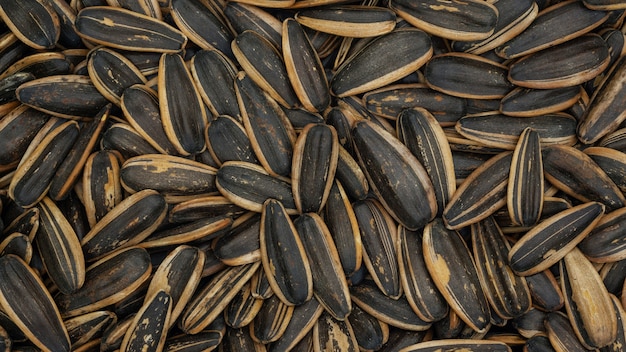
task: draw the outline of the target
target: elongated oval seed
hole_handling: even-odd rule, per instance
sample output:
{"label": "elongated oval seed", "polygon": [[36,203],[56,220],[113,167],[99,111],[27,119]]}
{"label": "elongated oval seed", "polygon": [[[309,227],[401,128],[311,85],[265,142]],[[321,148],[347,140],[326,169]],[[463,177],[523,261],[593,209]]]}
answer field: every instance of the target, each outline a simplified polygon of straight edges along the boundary
{"label": "elongated oval seed", "polygon": [[281,301],[288,305],[299,305],[310,299],[313,293],[313,283],[310,263],[300,238],[295,227],[280,202],[269,198],[263,205],[261,221],[260,242],[261,255],[263,266],[266,276],[273,291]]}
{"label": "elongated oval seed", "polygon": [[600,202],[588,202],[561,212],[547,219],[527,232],[511,249],[508,256],[511,267],[518,275],[525,276],[535,274],[548,268],[559,261],[589,233],[600,220],[605,208]]}
{"label": "elongated oval seed", "polygon": [[543,166],[540,147],[540,137],[537,132],[527,127],[522,133],[513,155],[507,190],[507,206],[510,215],[513,222],[522,226],[531,226],[538,222],[543,206],[544,185]]}
{"label": "elongated oval seed", "polygon": [[13,254],[0,257],[0,303],[11,320],[15,323],[31,342],[43,350],[56,351],[70,351],[70,340],[66,329],[62,322],[60,313],[50,294],[37,274],[21,259]]}
{"label": "elongated oval seed", "polygon": [[449,230],[445,228],[442,220],[436,219],[424,228],[423,249],[426,266],[437,287],[450,306],[460,318],[474,330],[478,332],[485,331],[490,320],[489,313],[489,306],[478,277],[477,270],[473,262],[471,253],[458,233],[454,230]]}
{"label": "elongated oval seed", "polygon": [[52,49],[57,43],[61,34],[61,25],[59,17],[52,6],[48,2],[37,0],[26,0],[24,1],[4,1],[0,2],[0,17],[9,28],[22,42],[35,49]]}
{"label": "elongated oval seed", "polygon": [[411,153],[408,148],[399,142],[395,137],[369,121],[365,120],[356,123],[352,132],[355,148],[360,162],[373,190],[381,202],[394,218],[409,229],[418,229],[434,218],[437,211],[436,198],[431,180],[421,164]]}

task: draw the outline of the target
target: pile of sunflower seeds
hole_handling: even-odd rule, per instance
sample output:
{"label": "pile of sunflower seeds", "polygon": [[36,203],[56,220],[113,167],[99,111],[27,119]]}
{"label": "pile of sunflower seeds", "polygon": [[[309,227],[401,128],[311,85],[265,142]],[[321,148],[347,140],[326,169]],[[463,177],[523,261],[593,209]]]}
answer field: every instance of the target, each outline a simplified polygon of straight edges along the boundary
{"label": "pile of sunflower seeds", "polygon": [[0,351],[493,351],[623,351],[626,341],[626,51],[624,28],[625,0],[363,0],[0,0]]}

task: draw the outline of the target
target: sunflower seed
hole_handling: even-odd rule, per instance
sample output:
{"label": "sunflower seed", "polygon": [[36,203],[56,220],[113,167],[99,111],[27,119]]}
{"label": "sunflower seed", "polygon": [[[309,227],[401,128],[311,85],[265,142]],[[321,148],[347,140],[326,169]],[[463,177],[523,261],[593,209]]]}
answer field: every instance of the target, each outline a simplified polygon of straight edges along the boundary
{"label": "sunflower seed", "polygon": [[0,17],[9,28],[14,35],[29,46],[35,49],[52,49],[57,43],[61,33],[61,26],[59,18],[53,7],[47,2],[35,0],[28,0],[17,3],[10,1],[4,1],[0,2]]}

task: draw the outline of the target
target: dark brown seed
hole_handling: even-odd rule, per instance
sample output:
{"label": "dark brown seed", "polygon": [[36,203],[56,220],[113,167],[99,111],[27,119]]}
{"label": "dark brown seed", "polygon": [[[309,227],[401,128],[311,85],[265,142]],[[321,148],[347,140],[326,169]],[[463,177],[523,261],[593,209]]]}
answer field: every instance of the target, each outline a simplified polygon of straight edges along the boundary
{"label": "dark brown seed", "polygon": [[360,269],[362,261],[362,242],[359,228],[355,213],[348,197],[343,187],[339,181],[335,181],[330,191],[328,199],[324,209],[324,220],[327,225],[329,230],[336,245],[344,273],[349,276]]}
{"label": "dark brown seed", "polygon": [[443,130],[433,115],[425,109],[421,108],[403,110],[398,117],[396,128],[399,140],[404,143],[425,168],[432,182],[437,201],[438,216],[440,216],[456,189],[453,160],[450,148]]}
{"label": "dark brown seed", "polygon": [[188,37],[190,41],[197,45],[203,50],[217,49],[232,59],[232,53],[230,49],[230,45],[234,36],[229,26],[221,20],[220,16],[214,12],[216,10],[207,3],[197,1],[185,0],[171,0],[170,9],[170,13],[177,27]]}
{"label": "dark brown seed", "polygon": [[217,170],[212,167],[205,164],[180,157],[160,154],[148,154],[128,159],[122,166],[120,172],[121,183],[124,188],[131,193],[147,189],[152,189],[157,191],[164,195],[190,195],[211,193],[216,191],[215,181],[215,177]]}
{"label": "dark brown seed", "polygon": [[402,226],[398,227],[398,257],[400,278],[404,294],[413,311],[423,320],[428,322],[441,320],[448,314],[448,305],[436,286],[428,271],[423,256],[422,233],[408,230]]}
{"label": "dark brown seed", "polygon": [[510,246],[492,216],[471,225],[472,245],[478,276],[490,305],[496,314],[504,319],[510,319],[520,316],[530,309],[532,301],[529,289],[524,278],[516,275],[507,263]]}
{"label": "dark brown seed", "polygon": [[603,203],[609,211],[622,207],[626,204],[626,200],[624,196],[616,185],[596,163],[586,154],[572,147],[556,145],[543,147],[542,154],[545,178],[551,184],[569,195],[583,202],[596,201]]}
{"label": "dark brown seed", "polygon": [[81,246],[77,236],[70,224],[53,201],[46,196],[38,205],[40,212],[40,225],[35,240],[43,263],[46,269],[47,274],[61,292],[65,294],[70,294],[76,291],[83,285],[85,278],[85,262]]}
{"label": "dark brown seed", "polygon": [[9,194],[14,201],[19,205],[23,207],[32,207],[46,195],[51,181],[58,168],[70,150],[79,133],[79,129],[78,124],[74,121],[67,121],[54,128],[40,140],[39,145],[31,145],[24,155],[9,186]]}
{"label": "dark brown seed", "polygon": [[144,85],[137,84],[125,89],[120,99],[120,104],[125,117],[129,124],[138,133],[154,148],[163,154],[177,154],[176,149],[169,140],[165,132],[162,122],[159,104],[158,96],[156,92]]}
{"label": "dark brown seed", "polygon": [[336,132],[333,127],[323,124],[310,124],[304,128],[295,143],[292,165],[292,190],[297,209],[302,213],[311,212],[319,212],[324,206],[328,197],[335,175],[338,161],[339,146]]}
{"label": "dark brown seed", "polygon": [[84,285],[77,291],[68,295],[62,294],[55,296],[55,301],[64,317],[72,317],[95,311],[121,301],[141,286],[150,276],[152,267],[149,255],[146,250],[136,247],[130,247],[114,253],[104,258],[87,268]]}
{"label": "dark brown seed", "polygon": [[298,98],[289,80],[288,74],[283,57],[279,51],[267,40],[258,33],[251,31],[245,31],[238,35],[232,43],[232,49],[235,56],[249,78],[281,105],[289,108],[298,105]]}
{"label": "dark brown seed", "polygon": [[337,180],[341,182],[344,187],[347,194],[353,199],[357,199],[361,200],[365,199],[369,191],[369,185],[366,176],[353,156],[341,145],[339,149],[336,173],[335,175]]}
{"label": "dark brown seed", "polygon": [[87,160],[83,169],[82,191],[84,208],[90,227],[92,227],[113,208],[123,200],[123,191],[120,183],[119,162],[118,156],[114,152],[104,150],[91,154]]}
{"label": "dark brown seed", "polygon": [[175,205],[170,209],[168,217],[170,222],[175,223],[183,223],[196,220],[200,220],[206,218],[215,217],[221,215],[235,217],[242,215],[245,211],[232,203],[222,196],[208,196],[204,197],[197,197],[191,200],[182,202]]}
{"label": "dark brown seed", "polygon": [[77,138],[72,147],[57,170],[50,184],[49,195],[51,198],[58,201],[66,198],[79,179],[80,176],[86,162],[101,135],[107,121],[111,107],[110,103],[102,109],[94,118],[93,120],[83,125],[80,130]]}
{"label": "dark brown seed", "polygon": [[[505,96],[514,86],[507,80],[508,68],[503,65],[482,57],[476,55],[464,53],[448,53],[435,56],[424,66],[424,77],[429,87],[440,92],[463,98],[484,99],[499,99]],[[450,74],[454,71],[454,75]]]}
{"label": "dark brown seed", "polygon": [[612,67],[605,77],[600,85],[594,92],[589,103],[588,109],[586,110],[581,123],[578,128],[578,136],[583,143],[589,144],[594,143],[606,135],[616,130],[626,116],[616,103],[625,97],[626,91],[623,87],[626,80],[626,59],[619,59]]}
{"label": "dark brown seed", "polygon": [[287,305],[280,300],[275,294],[273,296],[264,300],[261,309],[249,326],[252,338],[257,342],[266,345],[281,338],[287,327],[293,315],[294,309],[294,305]]}
{"label": "dark brown seed", "polygon": [[339,320],[344,320],[351,311],[351,304],[350,295],[347,281],[343,272],[337,250],[328,229],[321,218],[316,213],[308,213],[300,216],[294,222],[297,231],[300,236],[311,265],[311,270],[313,281],[313,291],[316,298],[323,307],[334,317]]}
{"label": "dark brown seed", "polygon": [[0,17],[9,28],[14,35],[29,46],[35,49],[52,49],[57,43],[61,33],[61,26],[59,18],[53,7],[47,2],[36,0],[27,0],[18,2],[10,1],[4,1],[0,2]]}
{"label": "dark brown seed", "polygon": [[562,312],[554,312],[547,315],[545,320],[545,324],[549,339],[552,346],[556,352],[580,352],[589,351],[579,341],[567,317]]}
{"label": "dark brown seed", "polygon": [[0,119],[0,170],[11,169],[16,167],[31,141],[34,139],[38,132],[45,124],[49,118],[48,115],[35,109],[31,108],[26,105],[21,105]]}
{"label": "dark brown seed", "polygon": [[162,195],[153,190],[142,190],[126,198],[108,213],[86,234],[81,243],[86,261],[96,260],[116,250],[138,244],[154,232],[166,215],[167,207],[165,200]]}
{"label": "dark brown seed", "polygon": [[458,119],[466,114],[465,100],[461,98],[456,97],[430,89],[428,86],[422,83],[414,84],[392,85],[368,92],[363,95],[363,100],[364,104],[368,110],[377,115],[389,119],[395,119],[401,111],[408,108],[421,107],[426,109],[432,114],[442,127],[452,126]]}
{"label": "dark brown seed", "polygon": [[75,23],[78,34],[85,39],[117,49],[136,51],[159,52],[177,52],[184,48],[187,42],[187,37],[177,29],[160,20],[126,9],[102,6],[89,6],[78,12]]}
{"label": "dark brown seed", "polygon": [[536,274],[530,275],[525,277],[532,296],[534,306],[544,311],[550,312],[560,310],[563,306],[564,302],[564,298],[560,288],[560,285],[550,270],[547,269]]}
{"label": "dark brown seed", "polygon": [[355,352],[359,350],[358,343],[355,335],[349,321],[340,321],[335,319],[331,314],[323,313],[318,320],[313,329],[313,351],[326,351],[337,350],[349,352]]}
{"label": "dark brown seed", "polygon": [[502,98],[500,105],[500,110],[503,114],[511,116],[526,117],[538,116],[555,113],[566,109],[574,105],[581,95],[581,88],[577,86],[552,89],[537,89],[517,88]]}
{"label": "dark brown seed", "polygon": [[524,57],[512,64],[509,69],[509,80],[513,83],[522,87],[540,89],[552,89],[577,85],[585,82],[595,77],[607,68],[610,60],[608,47],[606,43],[598,34],[588,34],[561,44]]}
{"label": "dark brown seed", "polygon": [[331,89],[334,95],[342,97],[363,93],[386,85],[416,70],[426,63],[432,55],[433,51],[431,40],[425,32],[417,29],[400,29],[387,34],[377,37],[338,68],[331,82]]}
{"label": "dark brown seed", "polygon": [[125,159],[146,154],[157,154],[160,152],[152,146],[131,127],[129,125],[121,123],[116,123],[107,129],[101,140],[101,145],[102,149],[118,151],[122,156]]}
{"label": "dark brown seed", "polygon": [[295,307],[291,318],[284,332],[279,340],[271,344],[270,351],[275,352],[280,352],[293,350],[298,343],[304,339],[306,335],[310,332],[324,311],[323,307],[318,302],[315,298],[311,298],[309,301],[301,305]]}
{"label": "dark brown seed", "polygon": [[145,84],[147,80],[137,67],[129,60],[120,54],[107,48],[101,47],[90,52],[87,65],[89,75],[98,91],[107,99],[119,106],[121,97],[125,90],[135,84]]}
{"label": "dark brown seed", "polygon": [[624,180],[624,175],[626,171],[626,154],[613,148],[599,147],[589,147],[584,150],[584,153],[590,156],[595,163],[611,178],[623,193],[626,189],[626,183]]}
{"label": "dark brown seed", "polygon": [[362,310],[375,317],[379,320],[389,325],[410,331],[425,331],[429,329],[431,324],[420,319],[411,308],[406,299],[402,297],[396,300],[384,295],[376,286],[374,282],[366,279],[358,285],[352,286],[350,290],[354,303],[358,305]]}
{"label": "dark brown seed", "polygon": [[544,186],[543,165],[541,155],[540,135],[534,130],[530,128],[526,128],[521,134],[517,145],[513,155],[507,190],[507,207],[511,218],[514,224],[518,224],[522,226],[531,226],[538,222],[542,211],[544,200]]}
{"label": "dark brown seed", "polygon": [[624,222],[626,219],[626,210],[621,208],[603,216],[591,232],[581,242],[578,246],[588,259],[594,262],[598,262],[602,263],[609,262],[614,262],[626,259],[626,253],[623,247],[622,237]]}
{"label": "dark brown seed", "polygon": [[235,79],[235,88],[244,126],[256,156],[261,164],[273,176],[287,176],[291,171],[293,148],[296,138],[295,132],[285,114],[275,100],[254,83],[250,77],[241,71]]}
{"label": "dark brown seed", "polygon": [[179,54],[163,54],[159,64],[158,87],[159,104],[163,126],[166,134],[179,154],[188,155],[201,152],[205,149],[204,130],[208,122],[205,109],[201,98],[183,59]]}
{"label": "dark brown seed", "polygon": [[373,37],[380,36],[392,31],[396,24],[396,16],[394,12],[386,8],[373,6],[367,6],[350,5],[346,6],[334,6],[323,8],[303,10],[299,12],[295,15],[295,19],[301,24],[315,30],[335,35],[354,38]]}
{"label": "dark brown seed", "polygon": [[590,232],[600,220],[605,208],[600,202],[588,202],[561,212],[545,220],[526,233],[511,249],[508,256],[511,267],[518,275],[525,276],[535,274],[544,270],[558,262]]}
{"label": "dark brown seed", "polygon": [[363,261],[367,270],[382,293],[393,299],[397,299],[402,294],[397,256],[396,246],[398,242],[397,228],[391,217],[377,201],[373,200],[366,200],[354,203],[353,208],[360,231],[363,250]]}
{"label": "dark brown seed", "polygon": [[214,116],[225,115],[236,117],[239,115],[239,108],[237,101],[234,84],[234,80],[237,73],[235,66],[227,57],[218,50],[201,50],[194,55],[190,62],[190,70],[197,88],[204,102],[207,106]]}
{"label": "dark brown seed", "polygon": [[315,50],[305,32],[298,22],[292,19],[284,20],[282,35],[282,49],[288,77],[294,89],[295,93],[305,109],[316,112],[325,110],[330,105],[330,92],[324,68]]}
{"label": "dark brown seed", "polygon": [[408,346],[401,350],[403,352],[426,352],[449,351],[485,352],[510,352],[511,348],[506,344],[502,342],[485,340],[481,341],[477,341],[468,339],[463,339],[447,340],[423,342],[415,345]]}
{"label": "dark brown seed", "polygon": [[42,111],[58,117],[73,119],[91,119],[109,102],[96,88],[88,76],[68,74],[69,75],[58,75],[41,78],[30,81],[23,84],[16,90],[16,94],[20,102]]}
{"label": "dark brown seed", "polygon": [[513,150],[518,142],[519,137],[525,128],[531,128],[536,131],[539,135],[542,145],[558,144],[573,145],[577,142],[576,133],[576,128],[577,122],[572,116],[562,113],[549,114],[532,117],[515,117],[503,115],[498,112],[487,112],[472,115],[468,115],[460,119],[455,126],[457,132],[467,138],[484,144],[491,147]]}
{"label": "dark brown seed", "polygon": [[105,329],[117,321],[117,317],[114,312],[106,311],[96,311],[65,320],[64,323],[71,341],[72,348],[75,349],[86,344],[94,338],[101,336]]}
{"label": "dark brown seed", "polygon": [[470,174],[457,189],[447,206],[444,210],[443,217],[447,227],[457,229],[484,219],[506,204],[506,190],[512,158],[512,153],[508,152],[504,152],[493,157],[484,163]]}
{"label": "dark brown seed", "polygon": [[472,255],[460,235],[454,230],[447,230],[440,219],[436,219],[424,228],[423,249],[426,266],[437,287],[450,306],[461,319],[470,327],[477,332],[485,332],[490,321],[489,312],[489,305],[481,285],[476,268],[472,260]]}
{"label": "dark brown seed", "polygon": [[224,214],[221,214],[216,216],[203,218],[185,223],[167,227],[163,229],[154,232],[139,244],[142,248],[150,248],[165,247],[190,243],[209,241],[225,234],[231,227],[233,220]]}
{"label": "dark brown seed", "polygon": [[261,221],[260,240],[261,258],[266,276],[273,291],[281,301],[288,305],[299,305],[312,298],[313,290],[313,284],[310,264],[301,240],[291,220],[287,214],[284,207],[277,200],[269,199],[263,204]]}
{"label": "dark brown seed", "polygon": [[70,340],[66,329],[62,322],[59,311],[50,294],[37,274],[22,260],[18,256],[8,255],[0,258],[0,277],[2,278],[0,286],[0,299],[3,309],[12,320],[32,343],[43,350],[58,351],[70,351]]}
{"label": "dark brown seed", "polygon": [[223,310],[233,298],[243,287],[260,266],[260,260],[256,263],[227,268],[214,277],[202,288],[196,291],[192,299],[183,312],[179,321],[179,325],[182,330],[189,334],[196,334],[203,330],[221,314]]}
{"label": "dark brown seed", "polygon": [[243,287],[231,301],[228,306],[224,311],[224,318],[227,325],[233,328],[242,328],[250,324],[259,312],[265,300],[254,297],[251,293],[251,288],[249,283]]}
{"label": "dark brown seed", "polygon": [[508,59],[516,58],[554,46],[579,36],[592,30],[604,22],[608,19],[609,14],[605,12],[591,10],[578,1],[563,1],[557,3],[542,10],[541,12],[528,28],[517,36],[496,49],[496,53],[501,56]]}
{"label": "dark brown seed", "polygon": [[221,115],[210,122],[205,131],[205,138],[208,150],[215,161],[221,164],[227,161],[241,161],[253,163],[259,163],[254,153],[251,143],[242,124],[231,116]]}
{"label": "dark brown seed", "polygon": [[191,298],[193,293],[200,282],[202,270],[205,262],[205,253],[197,248],[186,245],[181,245],[172,250],[159,266],[153,275],[145,295],[147,297],[143,304],[147,303],[148,298],[157,294],[160,290],[164,290],[171,297],[171,313],[168,326],[172,326],[184,308]]}
{"label": "dark brown seed", "polygon": [[389,5],[398,15],[414,26],[434,35],[453,40],[468,41],[487,39],[495,30],[498,17],[498,10],[492,4],[474,0],[457,3],[450,3],[433,0],[418,3],[404,0],[395,0]]}
{"label": "dark brown seed", "polygon": [[258,33],[267,39],[277,48],[281,48],[281,41],[282,25],[281,21],[272,14],[262,8],[240,2],[228,2],[223,10],[231,25],[237,33],[241,33],[248,29]]}
{"label": "dark brown seed", "polygon": [[259,238],[260,224],[260,214],[250,213],[249,216],[244,215],[247,219],[234,226],[228,233],[221,237],[216,241],[214,253],[219,260],[227,265],[233,266],[251,263],[261,259]]}
{"label": "dark brown seed", "polygon": [[164,345],[167,334],[167,328],[171,316],[172,304],[172,300],[169,294],[162,289],[152,295],[147,297],[146,301],[134,317],[122,341],[120,349],[127,351],[144,351],[149,352],[162,350]]}
{"label": "dark brown seed", "polygon": [[[356,123],[352,131],[354,142],[354,147],[357,152],[359,160],[374,192],[390,214],[403,225],[410,229],[418,229],[434,218],[437,211],[436,199],[432,183],[426,171],[420,163],[403,144],[392,135],[368,120],[364,120]],[[388,173],[384,170],[394,170]],[[415,202],[418,198],[422,202]]]}

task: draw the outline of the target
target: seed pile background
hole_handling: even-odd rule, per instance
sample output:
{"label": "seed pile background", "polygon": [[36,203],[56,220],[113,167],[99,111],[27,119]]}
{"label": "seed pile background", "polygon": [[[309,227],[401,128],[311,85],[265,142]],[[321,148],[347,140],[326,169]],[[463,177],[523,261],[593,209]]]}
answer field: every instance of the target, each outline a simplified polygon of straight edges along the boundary
{"label": "seed pile background", "polygon": [[0,351],[273,351],[621,351],[626,345],[626,197],[626,63],[623,27],[626,1],[438,0],[241,0],[0,0],[0,340]]}

